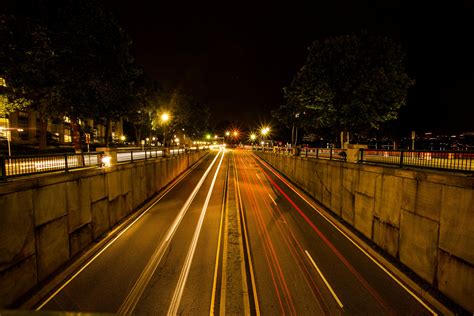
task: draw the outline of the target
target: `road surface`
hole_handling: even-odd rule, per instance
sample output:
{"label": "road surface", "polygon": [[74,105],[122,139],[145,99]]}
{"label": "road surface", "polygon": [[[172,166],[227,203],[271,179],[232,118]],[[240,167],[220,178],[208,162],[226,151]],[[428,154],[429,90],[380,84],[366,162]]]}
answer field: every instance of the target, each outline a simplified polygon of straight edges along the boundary
{"label": "road surface", "polygon": [[345,235],[311,201],[249,151],[221,150],[212,152],[158,196],[151,206],[99,249],[77,269],[37,302],[36,309],[50,311],[71,311],[150,315],[179,314],[208,315],[218,314],[309,315],[368,314],[433,315],[439,312],[410,291]]}

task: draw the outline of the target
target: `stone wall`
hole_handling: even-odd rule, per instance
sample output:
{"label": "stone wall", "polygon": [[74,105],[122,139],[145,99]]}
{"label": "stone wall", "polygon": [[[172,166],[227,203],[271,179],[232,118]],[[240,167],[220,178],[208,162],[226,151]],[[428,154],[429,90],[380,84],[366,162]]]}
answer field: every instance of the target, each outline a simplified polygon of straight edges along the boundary
{"label": "stone wall", "polygon": [[474,206],[474,177],[443,172],[405,169],[285,156],[261,152],[257,154],[311,195],[319,202],[417,274],[470,312],[474,312]]}
{"label": "stone wall", "polygon": [[92,169],[52,175],[46,175],[15,180],[7,183],[0,184],[0,308],[11,306],[15,301],[64,265],[73,257],[107,232],[118,222],[135,210],[147,200],[205,155],[205,151],[165,158],[118,165],[104,169]]}

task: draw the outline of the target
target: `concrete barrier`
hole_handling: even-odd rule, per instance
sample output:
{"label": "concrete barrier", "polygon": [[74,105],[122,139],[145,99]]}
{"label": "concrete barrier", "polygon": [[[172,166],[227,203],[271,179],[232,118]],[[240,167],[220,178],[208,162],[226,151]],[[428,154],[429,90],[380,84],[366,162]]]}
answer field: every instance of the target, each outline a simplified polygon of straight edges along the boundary
{"label": "concrete barrier", "polygon": [[388,254],[402,263],[422,278],[468,311],[474,314],[474,301],[472,297],[474,290],[474,177],[444,172],[405,169],[285,156],[271,153],[256,153],[312,196],[319,202],[380,247]]}
{"label": "concrete barrier", "polygon": [[31,177],[0,184],[0,309],[14,306],[16,301],[67,263],[74,256],[86,248],[160,190],[205,155],[205,151],[170,157],[117,165],[103,169],[91,169],[59,174]]}

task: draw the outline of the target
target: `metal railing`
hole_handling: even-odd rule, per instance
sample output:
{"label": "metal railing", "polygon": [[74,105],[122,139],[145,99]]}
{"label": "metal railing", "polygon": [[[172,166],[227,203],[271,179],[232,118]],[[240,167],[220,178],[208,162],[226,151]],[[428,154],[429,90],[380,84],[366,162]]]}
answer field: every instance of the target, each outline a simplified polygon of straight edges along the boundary
{"label": "metal railing", "polygon": [[[102,157],[109,154],[102,152],[94,152],[78,154],[72,153],[37,155],[5,156],[0,155],[0,181],[4,181],[8,178],[34,174],[59,171],[70,171],[68,170],[89,167],[99,167],[103,166]],[[189,152],[208,149],[208,147],[202,147],[178,148],[134,149],[130,150],[120,149],[116,151],[118,163],[139,161],[140,160],[154,159],[166,156],[173,156]]]}
{"label": "metal railing", "polygon": [[359,158],[359,163],[369,163],[382,164],[397,165],[401,167],[417,167],[444,170],[464,171],[473,172],[474,170],[474,151],[431,151],[409,150],[384,150],[360,149]]}
{"label": "metal railing", "polygon": [[[451,171],[474,172],[474,151],[434,151],[412,150],[388,150],[360,149],[358,159],[353,162],[377,164],[394,165],[402,167],[416,167]],[[273,152],[278,154],[313,158],[345,161],[347,156],[346,150],[338,148],[307,148],[263,147],[255,147],[254,150],[268,152]]]}
{"label": "metal railing", "polygon": [[259,151],[260,150],[266,152],[273,152],[279,154],[294,156],[306,157],[322,159],[337,160],[345,161],[347,156],[344,149],[336,148],[310,148],[306,147],[302,148],[270,147],[255,147],[255,150]]}
{"label": "metal railing", "polygon": [[36,155],[7,156],[1,156],[0,160],[1,170],[1,179],[5,180],[7,177],[11,177],[57,171],[67,171],[73,169],[96,166],[100,166],[102,163],[103,152],[95,152],[91,153],[76,154],[74,153],[56,154]]}

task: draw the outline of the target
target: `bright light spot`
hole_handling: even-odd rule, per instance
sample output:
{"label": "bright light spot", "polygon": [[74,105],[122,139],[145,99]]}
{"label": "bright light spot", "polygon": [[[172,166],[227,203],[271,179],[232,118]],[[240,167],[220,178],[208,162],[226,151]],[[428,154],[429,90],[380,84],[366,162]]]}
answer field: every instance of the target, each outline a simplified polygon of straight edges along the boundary
{"label": "bright light spot", "polygon": [[127,138],[123,135],[120,137],[121,141],[125,141],[126,139]]}
{"label": "bright light spot", "polygon": [[225,135],[228,136],[230,135],[230,132],[228,131],[226,131]]}
{"label": "bright light spot", "polygon": [[218,137],[218,135],[216,135],[213,137],[217,139]]}
{"label": "bright light spot", "polygon": [[111,165],[111,156],[105,156],[103,157],[102,158],[102,163],[104,167],[110,167]]}
{"label": "bright light spot", "polygon": [[207,139],[210,139],[211,137],[210,133],[209,135],[208,133],[206,136]]}
{"label": "bright light spot", "polygon": [[251,140],[255,140],[256,139],[256,135],[252,133],[250,136],[250,138]]}
{"label": "bright light spot", "polygon": [[269,133],[270,129],[269,127],[263,127],[261,131],[262,135],[267,135]]}
{"label": "bright light spot", "polygon": [[147,137],[146,140],[148,143],[150,139]]}
{"label": "bright light spot", "polygon": [[263,146],[265,142],[263,141],[261,141],[261,145]]}
{"label": "bright light spot", "polygon": [[239,131],[234,131],[233,134],[234,137],[237,137],[239,133],[237,132]]}
{"label": "bright light spot", "polygon": [[175,142],[179,142],[180,141],[179,138],[175,138]]}
{"label": "bright light spot", "polygon": [[20,128],[16,130],[19,132],[23,132],[25,130]]}
{"label": "bright light spot", "polygon": [[169,119],[169,114],[165,112],[166,113],[162,113],[161,116],[161,121],[164,123],[168,121]]}

